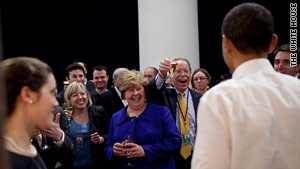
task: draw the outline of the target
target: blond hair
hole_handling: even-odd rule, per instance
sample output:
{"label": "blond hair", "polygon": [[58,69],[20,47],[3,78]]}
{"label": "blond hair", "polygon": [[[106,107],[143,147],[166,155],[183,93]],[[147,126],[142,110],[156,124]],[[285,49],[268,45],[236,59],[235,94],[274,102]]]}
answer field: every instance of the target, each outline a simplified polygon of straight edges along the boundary
{"label": "blond hair", "polygon": [[64,96],[64,98],[65,102],[69,102],[70,104],[70,97],[80,88],[82,88],[87,96],[88,100],[87,108],[88,106],[88,108],[92,106],[92,101],[91,97],[86,88],[85,85],[79,82],[71,82],[73,83],[69,84],[65,91]]}
{"label": "blond hair", "polygon": [[127,89],[134,86],[139,84],[145,87],[148,85],[148,81],[147,80],[143,75],[141,72],[135,70],[131,70],[126,72],[120,77],[120,84],[119,89],[123,98],[123,95]]}

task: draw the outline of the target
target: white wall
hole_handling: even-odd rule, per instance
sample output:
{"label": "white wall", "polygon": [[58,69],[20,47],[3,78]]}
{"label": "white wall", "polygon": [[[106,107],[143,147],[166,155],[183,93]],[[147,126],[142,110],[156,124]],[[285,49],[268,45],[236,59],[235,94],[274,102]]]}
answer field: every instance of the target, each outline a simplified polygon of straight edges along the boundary
{"label": "white wall", "polygon": [[146,67],[151,66],[158,67],[160,61],[165,58],[169,58],[171,60],[178,57],[182,57],[187,58],[190,62],[193,70],[199,67],[200,63],[199,58],[199,50],[198,25],[197,0],[138,0],[139,29],[140,65],[140,70],[142,74]]}

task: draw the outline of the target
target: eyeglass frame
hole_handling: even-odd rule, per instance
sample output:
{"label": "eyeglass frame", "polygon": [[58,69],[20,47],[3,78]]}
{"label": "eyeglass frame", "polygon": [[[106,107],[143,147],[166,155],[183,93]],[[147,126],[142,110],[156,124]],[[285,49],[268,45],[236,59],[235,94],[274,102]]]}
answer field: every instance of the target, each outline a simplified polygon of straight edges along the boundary
{"label": "eyeglass frame", "polygon": [[209,79],[206,77],[202,77],[198,78],[194,78],[193,81],[199,81],[197,80],[203,81]]}

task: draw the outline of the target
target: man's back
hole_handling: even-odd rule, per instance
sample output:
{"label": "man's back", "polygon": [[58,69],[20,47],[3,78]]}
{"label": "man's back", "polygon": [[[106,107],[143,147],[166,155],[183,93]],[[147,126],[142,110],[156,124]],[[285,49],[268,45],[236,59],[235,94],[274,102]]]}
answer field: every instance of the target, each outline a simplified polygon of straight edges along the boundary
{"label": "man's back", "polygon": [[[196,145],[197,153],[197,159],[194,159],[194,165],[198,167],[226,168],[239,169],[241,168],[246,169],[260,168],[264,169],[289,168],[300,168],[300,122],[300,82],[295,78],[275,72],[267,59],[255,59],[244,63],[237,68],[233,75],[233,79],[225,82],[213,88],[205,95],[201,99],[199,110],[201,117],[198,118],[198,129]],[[202,161],[210,161],[209,166],[201,164],[197,165],[198,160]],[[201,159],[201,154],[205,154],[204,159]],[[212,105],[210,104],[215,102],[219,105]],[[204,148],[204,144],[209,147]],[[207,135],[215,137],[206,137]],[[214,108],[209,107],[214,106]]]}

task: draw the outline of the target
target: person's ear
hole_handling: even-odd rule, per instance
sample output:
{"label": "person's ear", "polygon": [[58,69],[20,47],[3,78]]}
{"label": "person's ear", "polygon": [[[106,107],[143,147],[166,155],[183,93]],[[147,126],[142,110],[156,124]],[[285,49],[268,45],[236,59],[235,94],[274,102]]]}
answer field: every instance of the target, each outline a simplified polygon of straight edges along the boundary
{"label": "person's ear", "polygon": [[28,86],[23,86],[21,89],[20,93],[20,97],[23,101],[23,102],[31,104],[33,103],[33,91],[30,90]]}
{"label": "person's ear", "polygon": [[223,38],[222,39],[223,49],[225,53],[229,53],[232,49],[233,42],[232,44],[231,40],[227,37],[225,37],[227,36],[223,34],[222,36]]}
{"label": "person's ear", "polygon": [[275,48],[277,44],[278,40],[278,36],[275,34],[273,34],[272,37],[271,43],[268,50],[268,54],[271,54]]}

